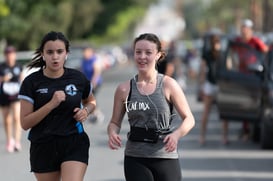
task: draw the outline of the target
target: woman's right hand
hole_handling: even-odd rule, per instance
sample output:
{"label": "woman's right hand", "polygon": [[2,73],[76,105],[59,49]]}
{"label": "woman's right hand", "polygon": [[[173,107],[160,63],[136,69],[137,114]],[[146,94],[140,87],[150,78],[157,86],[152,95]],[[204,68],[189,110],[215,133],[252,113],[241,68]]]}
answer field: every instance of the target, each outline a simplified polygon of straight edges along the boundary
{"label": "woman's right hand", "polygon": [[122,144],[121,138],[118,134],[114,133],[111,133],[109,136],[108,144],[111,149],[116,150],[120,148],[121,148],[121,142]]}
{"label": "woman's right hand", "polygon": [[63,92],[65,91],[60,90],[59,91],[55,91],[52,98],[50,102],[51,102],[53,108],[56,108],[61,102],[65,101],[66,97],[65,93]]}

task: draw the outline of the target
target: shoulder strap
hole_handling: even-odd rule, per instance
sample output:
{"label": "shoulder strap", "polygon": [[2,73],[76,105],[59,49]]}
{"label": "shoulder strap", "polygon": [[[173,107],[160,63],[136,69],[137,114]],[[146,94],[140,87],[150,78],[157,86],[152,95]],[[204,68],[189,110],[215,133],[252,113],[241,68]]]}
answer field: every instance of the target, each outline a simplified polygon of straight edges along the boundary
{"label": "shoulder strap", "polygon": [[132,90],[132,86],[133,80],[131,78],[130,83],[130,88],[128,96],[127,101],[129,101],[131,96]]}
{"label": "shoulder strap", "polygon": [[157,82],[157,87],[163,87],[163,79],[164,75],[160,73],[159,72],[157,76],[157,80],[158,84]]}
{"label": "shoulder strap", "polygon": [[[162,89],[163,90],[164,89],[163,80],[165,75],[160,73],[158,75],[158,81],[159,79],[158,87],[159,85]],[[170,102],[168,102],[170,106],[170,111],[172,115],[173,113],[173,104]]]}
{"label": "shoulder strap", "polygon": [[127,108],[128,104],[128,103],[130,100],[132,89],[132,78],[130,81],[130,88],[129,93],[126,99],[125,106],[127,113],[128,111],[128,106]]}

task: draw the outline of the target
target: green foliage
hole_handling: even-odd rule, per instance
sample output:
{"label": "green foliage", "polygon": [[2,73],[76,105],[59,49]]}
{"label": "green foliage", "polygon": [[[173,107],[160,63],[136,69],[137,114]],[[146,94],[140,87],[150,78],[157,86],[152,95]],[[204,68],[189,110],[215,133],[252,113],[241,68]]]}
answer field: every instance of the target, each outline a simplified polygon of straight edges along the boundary
{"label": "green foliage", "polygon": [[10,10],[6,4],[4,0],[0,0],[0,17],[4,17],[8,15],[10,12]]}
{"label": "green foliage", "polygon": [[[108,44],[119,43],[126,39],[130,39],[134,30],[135,25],[141,20],[150,4],[157,2],[159,0],[66,0],[0,0],[0,41],[5,40],[9,43],[14,44],[18,49],[23,50],[35,49],[40,40],[44,34],[51,30],[60,31],[64,32],[71,41],[76,42],[86,42],[96,44]],[[189,37],[198,37],[210,27],[214,26],[221,27],[223,24],[229,26],[234,25],[235,19],[239,17],[246,17],[250,15],[250,3],[254,0],[247,0],[243,1],[233,0],[181,0],[183,3],[183,9],[180,10],[185,17],[186,23],[185,35]],[[255,2],[264,2],[258,0]]]}
{"label": "green foliage", "polygon": [[144,0],[64,0],[0,0],[0,41],[5,40],[9,43],[15,45],[18,49],[23,50],[35,49],[43,35],[49,31],[53,30],[57,31],[61,31],[67,35],[71,41],[76,42],[86,41],[91,37],[100,42],[122,41],[123,35],[127,35],[128,31],[132,31],[133,27],[136,22],[144,13],[149,4],[157,0],[148,1]]}
{"label": "green foliage", "polygon": [[219,27],[227,29],[230,27],[235,25],[235,19],[239,17],[250,17],[250,0],[241,1],[235,0],[211,0],[207,1],[203,0],[204,1],[196,0],[185,0],[184,3],[183,13],[185,17],[186,21],[186,32],[187,36],[192,37],[201,36],[199,35],[203,33],[212,27]]}
{"label": "green foliage", "polygon": [[207,19],[211,22],[215,22],[215,21],[219,23],[220,18],[223,21],[234,19],[235,11],[238,11],[242,17],[244,17],[248,15],[249,11],[248,12],[250,1],[245,1],[231,0],[227,1],[219,0],[214,0],[212,4],[208,7],[204,13],[208,18]]}
{"label": "green foliage", "polygon": [[102,12],[103,6],[99,0],[86,0],[76,1],[76,0],[72,2],[73,9],[72,16],[72,20],[70,21],[70,25],[68,31],[68,36],[73,39],[79,39],[84,38],[89,35],[90,32],[93,28],[94,21],[98,18],[98,13]]}
{"label": "green foliage", "polygon": [[43,0],[38,3],[32,0],[20,1],[9,0],[7,4],[10,8],[12,10],[10,14],[4,18],[0,18],[0,26],[2,27],[0,30],[0,39],[6,39],[8,43],[14,44],[20,49],[26,50],[36,48],[42,36],[47,32],[51,30],[54,30],[66,32],[66,30],[70,22],[70,17],[72,9],[70,4],[65,1],[58,1],[58,4],[54,1]]}
{"label": "green foliage", "polygon": [[[202,8],[204,7],[202,3],[202,1],[197,1],[201,4],[198,6],[196,6],[196,2],[197,4],[196,0],[195,0],[188,2],[188,3],[186,2],[183,7],[185,7],[181,10],[183,13],[186,24],[186,32],[184,33],[187,38],[187,36],[192,37],[196,37],[200,36],[197,34],[199,33],[198,30],[199,29],[198,25],[202,24],[204,22],[204,18],[200,19],[200,17],[202,17],[203,10]],[[194,2],[192,1],[196,1]]]}
{"label": "green foliage", "polygon": [[94,44],[103,44],[108,43],[108,44],[112,42],[115,43],[121,43],[126,38],[130,38],[137,22],[143,17],[145,13],[145,9],[143,7],[139,6],[133,6],[116,14],[115,19],[113,17],[112,23],[108,26],[104,35],[105,36],[100,36],[94,35],[96,36],[91,36],[90,40],[96,43]]}
{"label": "green foliage", "polygon": [[144,0],[102,0],[103,8],[99,14],[94,24],[94,28],[92,30],[90,34],[90,41],[96,44],[104,44],[120,43],[126,39],[131,37],[135,26],[137,22],[141,20],[150,4],[158,1],[156,0],[152,0],[148,1]]}

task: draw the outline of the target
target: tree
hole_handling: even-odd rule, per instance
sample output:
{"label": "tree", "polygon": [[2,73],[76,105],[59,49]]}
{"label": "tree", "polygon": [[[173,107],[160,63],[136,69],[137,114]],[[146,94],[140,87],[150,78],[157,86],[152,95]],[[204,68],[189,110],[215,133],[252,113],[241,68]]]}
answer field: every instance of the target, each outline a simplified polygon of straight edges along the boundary
{"label": "tree", "polygon": [[73,39],[75,39],[86,38],[94,27],[94,23],[97,19],[101,19],[97,15],[102,11],[103,7],[99,0],[82,0],[80,1],[71,1],[72,7],[73,7],[72,16],[68,30],[68,36]]}
{"label": "tree", "polygon": [[5,39],[9,43],[16,45],[19,49],[24,50],[33,49],[37,47],[37,45],[44,34],[52,30],[63,32],[71,39],[81,38],[88,31],[92,28],[93,21],[100,8],[99,0],[81,0],[80,3],[75,0],[42,0],[38,1],[32,0],[19,1],[15,0],[7,0],[6,6],[12,11],[4,17],[0,17],[0,39]]}
{"label": "tree", "polygon": [[84,41],[91,37],[99,42],[114,41],[120,41],[124,34],[127,34],[138,20],[144,13],[149,4],[157,0],[148,1],[144,0],[114,0],[80,0],[42,0],[38,1],[34,0],[26,0],[22,1],[14,0],[0,0],[0,40],[6,40],[6,42],[14,45],[21,50],[27,50],[36,48],[41,39],[44,34],[51,30],[60,31],[66,34],[71,41]]}
{"label": "tree", "polygon": [[10,12],[10,10],[6,4],[4,0],[0,0],[0,17],[4,17],[8,15]]}
{"label": "tree", "polygon": [[112,42],[120,42],[124,40],[124,38],[132,36],[133,29],[138,21],[141,20],[150,4],[158,1],[156,0],[152,0],[148,1],[144,0],[126,0],[128,1],[120,0],[114,0],[116,1],[108,0],[102,0],[103,9],[98,15],[99,18],[97,18],[94,24],[94,27],[90,33],[90,39],[98,44],[102,44]]}
{"label": "tree", "polygon": [[264,32],[272,32],[273,26],[273,11],[272,13],[273,7],[272,9],[273,5],[273,2],[268,0],[263,0],[263,13],[264,11],[263,18],[263,28],[262,28]]}

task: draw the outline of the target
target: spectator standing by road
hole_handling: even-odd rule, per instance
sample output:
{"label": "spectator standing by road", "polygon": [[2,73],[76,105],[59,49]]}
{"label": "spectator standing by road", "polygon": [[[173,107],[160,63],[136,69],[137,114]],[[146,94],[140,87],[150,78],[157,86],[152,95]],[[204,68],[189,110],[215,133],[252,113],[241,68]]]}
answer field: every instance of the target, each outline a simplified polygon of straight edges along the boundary
{"label": "spectator standing by road", "polygon": [[[207,125],[210,111],[213,104],[215,100],[217,91],[218,91],[217,80],[217,71],[219,68],[221,61],[224,57],[224,53],[221,48],[221,41],[220,36],[216,34],[211,34],[209,39],[211,48],[208,50],[203,52],[201,65],[199,82],[202,86],[201,90],[201,94],[204,107],[203,113],[201,118],[201,122],[200,139],[199,141],[201,145],[204,145],[206,141],[206,137]],[[222,142],[224,145],[228,144],[228,122],[224,120],[223,123],[222,128],[223,126]]]}
{"label": "spectator standing by road", "polygon": [[[253,28],[253,24],[252,20],[248,19],[244,19],[241,24],[240,34],[241,35],[237,37],[236,36],[235,41],[245,43],[256,50],[260,52],[264,53],[268,52],[268,47],[262,40],[255,36],[254,35]],[[249,138],[250,131],[249,122],[245,121],[244,120],[242,128],[242,132],[240,135],[240,137],[244,140],[248,140]],[[245,73],[247,73],[248,72],[247,67],[247,65],[251,63],[255,63],[256,62],[244,61],[240,61],[239,64],[239,71]]]}
{"label": "spectator standing by road", "polygon": [[39,70],[27,76],[24,80],[20,89],[19,95],[21,106],[21,125],[24,130],[30,129],[28,138],[31,142],[30,149],[30,160],[31,170],[34,174],[37,180],[42,181],[73,180],[82,181],[86,172],[89,156],[89,139],[83,128],[83,123],[91,112],[95,109],[96,103],[95,99],[92,93],[92,89],[90,81],[79,71],[64,67],[69,51],[69,42],[61,32],[57,32],[51,31],[43,37],[41,43],[28,67],[31,68],[39,67]]}
{"label": "spectator standing by road", "polygon": [[[90,47],[86,47],[83,51],[83,56],[81,64],[81,70],[87,78],[91,83],[93,87],[93,93],[95,97],[97,93],[103,82],[102,73],[103,67],[102,69],[102,64],[96,55],[94,49]],[[101,110],[97,106],[94,112],[90,116],[91,123],[92,122],[100,123],[104,121],[104,117],[105,117]]]}
{"label": "spectator standing by road", "polygon": [[173,77],[175,72],[175,65],[174,61],[175,57],[175,50],[174,41],[168,42],[170,41],[165,40],[163,41],[161,41],[162,47],[163,50],[167,53],[163,60],[157,63],[157,69],[159,73]]}
{"label": "spectator standing by road", "polygon": [[20,84],[23,78],[22,71],[22,67],[16,60],[16,51],[15,47],[11,46],[7,46],[4,51],[5,61],[0,66],[0,81],[1,85],[0,94],[0,105],[2,110],[2,114],[4,122],[4,126],[6,135],[6,150],[11,153],[15,151],[21,151],[21,133],[22,131],[20,123],[20,106],[19,101],[17,97],[19,92]]}
{"label": "spectator standing by road", "polygon": [[[194,125],[195,121],[185,96],[179,84],[172,78],[166,75],[161,74],[157,72],[156,67],[157,62],[163,59],[165,55],[162,49],[160,41],[156,35],[148,33],[139,35],[134,41],[134,59],[139,73],[129,80],[118,85],[115,92],[112,116],[108,125],[109,147],[114,150],[120,148],[123,143],[119,134],[121,128],[123,117],[127,111],[130,130],[126,144],[125,151],[124,169],[126,181],[138,181],[142,180],[149,181],[181,181],[181,169],[179,163],[179,157],[177,148],[179,139],[187,135]],[[175,127],[172,123],[172,109],[174,107],[182,120],[181,124]]]}

